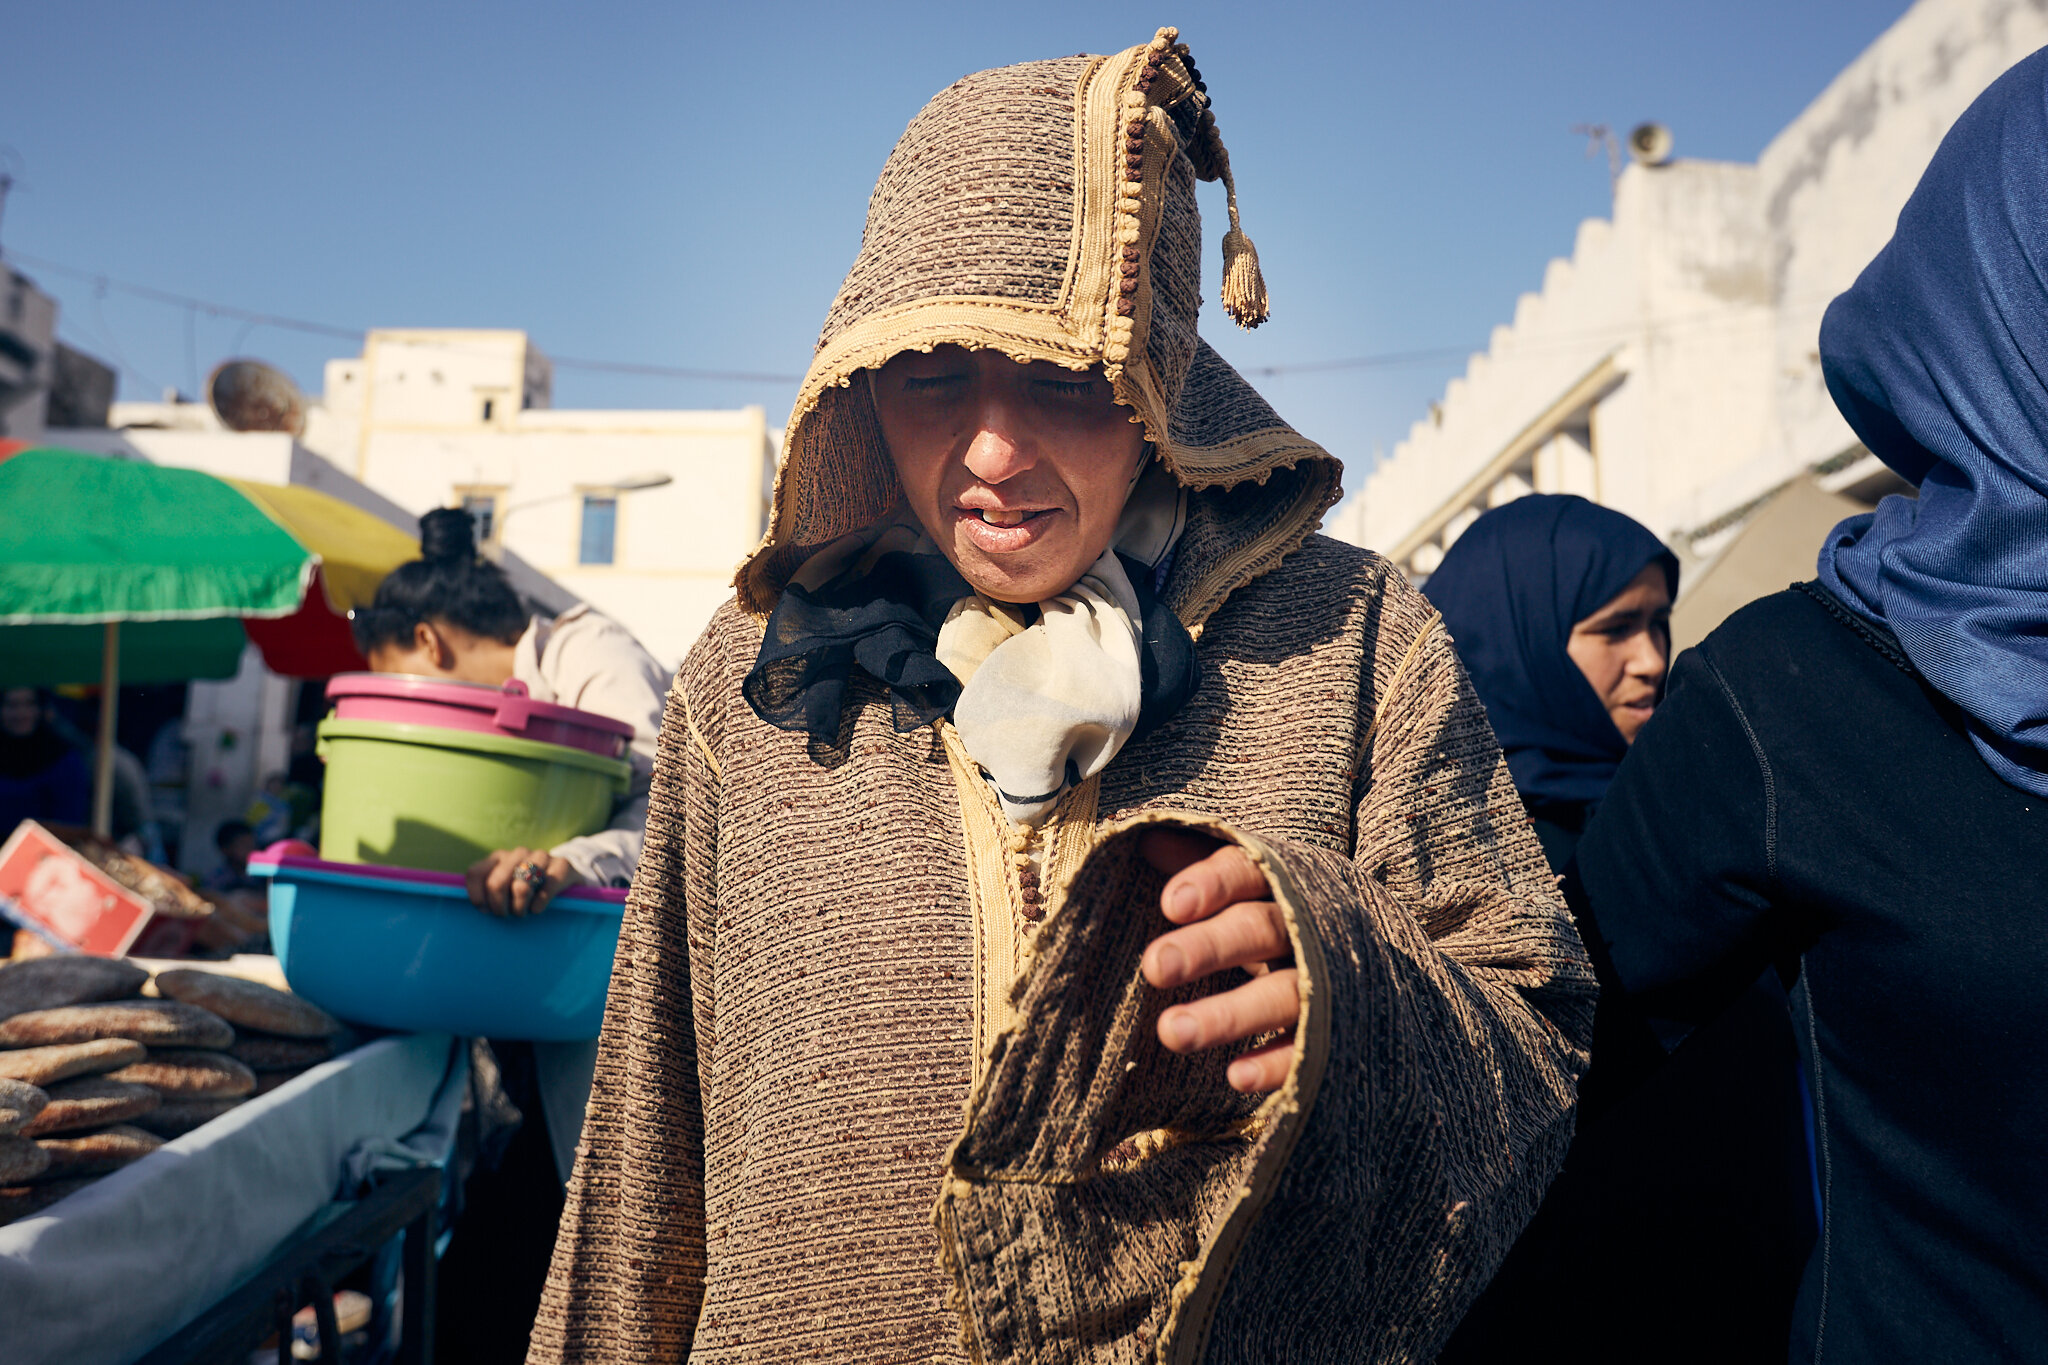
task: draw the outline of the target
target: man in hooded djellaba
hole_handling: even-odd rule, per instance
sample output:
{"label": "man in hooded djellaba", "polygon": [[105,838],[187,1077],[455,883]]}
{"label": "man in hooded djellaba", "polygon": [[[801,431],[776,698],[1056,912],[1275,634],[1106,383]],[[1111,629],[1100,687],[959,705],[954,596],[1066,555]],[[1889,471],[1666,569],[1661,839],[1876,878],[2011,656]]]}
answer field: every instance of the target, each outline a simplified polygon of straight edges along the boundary
{"label": "man in hooded djellaba", "polygon": [[912,121],[880,174],[858,258],[833,304],[791,419],[768,533],[680,672],[667,702],[644,851],[618,949],[588,1120],[534,1341],[535,1362],[1429,1360],[1533,1211],[1567,1144],[1592,1015],[1593,979],[1486,719],[1437,616],[1386,559],[1314,534],[1340,492],[1340,463],[1290,427],[1196,333],[1202,274],[1196,182],[1222,180],[1230,202],[1222,302],[1247,327],[1265,319],[1266,297],[1202,76],[1172,29],[1131,50],[987,70],[949,86]]}

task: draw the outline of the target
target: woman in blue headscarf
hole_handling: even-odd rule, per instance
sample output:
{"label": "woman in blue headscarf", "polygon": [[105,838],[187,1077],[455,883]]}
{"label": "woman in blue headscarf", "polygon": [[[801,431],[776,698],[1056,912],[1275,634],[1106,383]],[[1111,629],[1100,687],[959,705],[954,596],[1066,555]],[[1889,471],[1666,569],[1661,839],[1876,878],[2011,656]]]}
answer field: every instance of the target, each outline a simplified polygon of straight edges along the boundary
{"label": "woman in blue headscarf", "polygon": [[[1578,1137],[1538,1213],[1440,1358],[1442,1365],[1531,1357],[1529,1325],[1569,1304],[1575,1320],[1567,1341],[1573,1359],[1743,1361],[1769,1357],[1784,1340],[1812,1223],[1795,1048],[1781,986],[1761,979],[1642,1089],[1632,1089],[1644,1053],[1608,1009],[1596,1026],[1593,1070],[1582,1085]],[[1505,752],[1512,775],[1553,866],[1562,873],[1628,751],[1663,698],[1678,561],[1653,533],[1622,513],[1573,496],[1533,495],[1484,513],[1455,542],[1424,589],[1442,615]]]}
{"label": "woman in blue headscarf", "polygon": [[1747,606],[1676,663],[1662,713],[1630,753],[1578,852],[1577,911],[1590,946],[1667,1043],[1708,1017],[1770,961],[1798,963],[1794,1016],[1812,1080],[1825,1216],[1819,1245],[1805,1269],[1789,1350],[1798,1362],[2048,1360],[2048,1069],[2041,1060],[2048,1019],[2048,601],[2048,50],[2008,70],[1956,122],[1901,215],[1893,239],[1826,315],[1820,339],[1826,381],[1838,406],[1867,447],[1919,489],[1834,528],[1821,552],[1818,580]]}
{"label": "woman in blue headscarf", "polygon": [[1456,540],[1424,589],[1456,643],[1554,868],[1562,872],[1592,807],[1602,798],[1632,740],[1652,713],[1662,693],[1669,653],[1669,614],[1679,575],[1677,559],[1650,531],[1622,513],[1570,495],[1530,495],[1485,513]]}

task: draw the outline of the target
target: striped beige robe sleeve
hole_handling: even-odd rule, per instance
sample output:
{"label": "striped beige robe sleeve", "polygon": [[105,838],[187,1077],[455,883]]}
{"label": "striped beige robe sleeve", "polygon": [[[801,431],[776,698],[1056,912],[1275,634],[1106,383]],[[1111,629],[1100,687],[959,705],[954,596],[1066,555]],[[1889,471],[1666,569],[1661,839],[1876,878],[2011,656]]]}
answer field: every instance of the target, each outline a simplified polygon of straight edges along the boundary
{"label": "striped beige robe sleeve", "polygon": [[[1149,1337],[1160,1361],[1428,1361],[1532,1214],[1570,1139],[1576,1079],[1585,1064],[1595,989],[1480,704],[1434,615],[1382,651],[1372,695],[1386,696],[1366,743],[1353,858],[1235,827],[1197,812],[1146,811],[1109,836],[1085,864],[1018,997],[1019,1023],[976,1093],[937,1216],[973,1356],[982,1361],[1089,1360],[1100,1341]],[[1157,922],[1128,908],[1156,899],[1161,880],[1135,851],[1141,828],[1166,820],[1242,845],[1263,868],[1288,921],[1303,985],[1294,1067],[1285,1086],[1248,1115],[1223,1082],[1221,1056],[1174,1057],[1157,1044],[1153,1025],[1167,1001],[1142,986],[1137,965]]]}

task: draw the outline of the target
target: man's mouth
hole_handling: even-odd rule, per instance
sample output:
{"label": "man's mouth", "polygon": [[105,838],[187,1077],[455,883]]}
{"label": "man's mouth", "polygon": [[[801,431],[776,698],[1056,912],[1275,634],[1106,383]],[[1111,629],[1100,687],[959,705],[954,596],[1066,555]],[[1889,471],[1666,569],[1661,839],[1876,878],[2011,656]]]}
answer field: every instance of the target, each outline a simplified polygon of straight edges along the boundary
{"label": "man's mouth", "polygon": [[1058,524],[1056,508],[981,508],[956,505],[957,524],[969,543],[986,554],[1007,554],[1021,552],[1039,543]]}
{"label": "man's mouth", "polygon": [[962,509],[988,525],[1007,528],[1019,526],[1028,521],[1044,515],[1049,509],[971,509]]}

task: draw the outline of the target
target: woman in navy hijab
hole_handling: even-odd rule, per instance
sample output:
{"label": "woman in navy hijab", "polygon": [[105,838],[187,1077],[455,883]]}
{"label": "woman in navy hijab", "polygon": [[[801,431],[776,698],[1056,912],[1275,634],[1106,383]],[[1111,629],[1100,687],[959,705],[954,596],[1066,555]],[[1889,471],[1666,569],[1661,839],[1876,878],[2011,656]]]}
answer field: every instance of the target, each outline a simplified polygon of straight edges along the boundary
{"label": "woman in navy hijab", "polygon": [[1625,515],[1572,495],[1531,495],[1485,513],[1458,538],[1424,588],[1459,650],[1554,868],[1561,872],[1591,808],[1602,798],[1625,752],[1661,698],[1668,659],[1670,606],[1678,586],[1678,561],[1650,531]]}
{"label": "woman in navy hijab", "polygon": [[2048,1360],[2048,1067],[2041,1061],[2048,1023],[2048,631],[2048,50],[2009,69],[1956,122],[1900,216],[1893,239],[1825,316],[1820,347],[1830,394],[1865,446],[1919,489],[1834,528],[1820,555],[1818,580],[1749,605],[1676,662],[1662,712],[1627,757],[1579,848],[1571,896],[1590,949],[1668,1044],[1711,1015],[1772,961],[1797,967],[1793,1014],[1813,1085],[1824,1225],[1803,1277],[1788,1352],[1795,1362]]}
{"label": "woman in navy hijab", "polygon": [[[1618,1097],[1636,1070],[1606,1005],[1596,1029],[1593,1070],[1582,1087],[1578,1137],[1539,1212],[1440,1358],[1442,1365],[1530,1358],[1530,1324],[1569,1306],[1575,1322],[1567,1340],[1574,1359],[1730,1362],[1780,1355],[1812,1223],[1795,1048],[1781,985],[1762,979],[1645,1086]],[[1458,538],[1426,585],[1472,678],[1548,856],[1560,872],[1663,695],[1678,561],[1650,531],[1621,513],[1572,496],[1534,495],[1487,512]]]}

